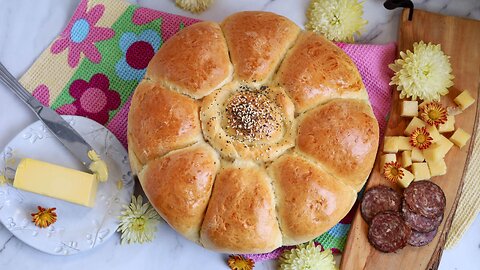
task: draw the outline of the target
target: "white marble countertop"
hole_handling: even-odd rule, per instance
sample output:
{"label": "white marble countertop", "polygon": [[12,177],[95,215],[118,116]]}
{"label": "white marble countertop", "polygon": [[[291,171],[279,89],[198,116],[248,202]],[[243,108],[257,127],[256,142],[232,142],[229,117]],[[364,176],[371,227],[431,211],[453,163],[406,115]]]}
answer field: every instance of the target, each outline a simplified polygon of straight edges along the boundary
{"label": "white marble countertop", "polygon": [[[185,240],[163,223],[153,243],[138,245],[120,246],[118,234],[104,244],[88,252],[68,257],[53,256],[42,253],[20,242],[6,229],[0,224],[0,270],[13,269],[136,269],[228,269],[225,263],[226,256],[208,251]],[[60,32],[73,12],[79,0],[44,0],[40,1],[30,0],[0,0],[0,61],[17,77],[24,73],[37,57]],[[220,21],[229,14],[243,10],[269,10],[286,16],[302,26],[305,20],[305,11],[309,0],[216,0],[213,6],[207,11],[195,17],[206,20]],[[396,40],[400,10],[388,11],[383,8],[383,0],[366,0],[364,17],[370,22],[359,41],[371,43],[384,43]],[[36,120],[33,114],[12,94],[4,86],[0,84],[0,149],[23,128]],[[480,219],[478,215],[476,220],[454,249],[445,251],[439,269],[447,270],[462,269],[460,270],[477,269],[480,264]],[[444,14],[480,19],[480,0],[424,0],[415,2],[416,7]],[[172,0],[133,0],[142,6],[187,16],[193,15],[175,7]],[[259,263],[254,269],[277,269],[273,262]]]}

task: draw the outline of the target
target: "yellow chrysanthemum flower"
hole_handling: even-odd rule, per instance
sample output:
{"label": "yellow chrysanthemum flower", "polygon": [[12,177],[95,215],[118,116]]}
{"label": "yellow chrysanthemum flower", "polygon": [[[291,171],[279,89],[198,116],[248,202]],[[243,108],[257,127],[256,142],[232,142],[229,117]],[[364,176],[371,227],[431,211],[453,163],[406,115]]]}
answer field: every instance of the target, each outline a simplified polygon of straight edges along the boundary
{"label": "yellow chrysanthemum flower", "polygon": [[367,23],[367,21],[362,18],[363,14],[363,2],[359,2],[358,0],[312,0],[306,14],[307,20],[305,27],[308,30],[323,34],[329,39],[333,41],[346,42],[354,42],[354,35],[360,35],[360,32]]}
{"label": "yellow chrysanthemum flower", "polygon": [[280,270],[296,270],[313,269],[332,270],[336,270],[335,261],[331,249],[321,251],[321,247],[317,246],[312,242],[307,243],[309,244],[302,244],[293,249],[284,251],[282,255],[279,260],[280,262]]}
{"label": "yellow chrysanthemum flower", "polygon": [[160,218],[158,214],[148,202],[143,205],[143,197],[139,195],[137,199],[134,195],[130,204],[131,205],[123,205],[124,211],[121,212],[120,221],[120,225],[117,231],[121,232],[121,244],[139,243],[150,242],[154,239],[154,235],[157,229]]}
{"label": "yellow chrysanthemum flower", "polygon": [[199,13],[205,11],[213,2],[213,0],[176,0],[176,5],[181,8],[185,10],[189,11],[193,13]]}
{"label": "yellow chrysanthemum flower", "polygon": [[448,93],[448,88],[452,86],[454,76],[451,74],[452,70],[449,60],[449,56],[445,55],[441,48],[440,44],[436,45],[430,43],[426,44],[422,41],[413,44],[413,52],[407,49],[406,53],[400,52],[401,59],[397,59],[394,63],[388,66],[395,72],[389,85],[397,85],[397,90],[400,91],[400,98],[406,98],[410,97],[414,100],[419,99],[427,101],[439,101],[440,97]]}

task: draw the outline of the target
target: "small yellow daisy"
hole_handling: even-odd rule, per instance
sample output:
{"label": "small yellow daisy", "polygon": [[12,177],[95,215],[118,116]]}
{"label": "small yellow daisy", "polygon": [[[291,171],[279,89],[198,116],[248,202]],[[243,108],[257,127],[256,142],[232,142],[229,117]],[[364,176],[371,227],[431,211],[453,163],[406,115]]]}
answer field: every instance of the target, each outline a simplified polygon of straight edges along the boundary
{"label": "small yellow daisy", "polygon": [[384,165],[384,177],[389,181],[395,184],[399,182],[398,181],[402,179],[404,175],[404,173],[401,169],[401,164],[395,161],[391,161],[393,162],[389,162]]}
{"label": "small yellow daisy", "polygon": [[433,138],[431,137],[429,132],[427,131],[425,127],[420,127],[418,128],[417,128],[411,133],[409,141],[411,146],[418,148],[418,149],[423,150],[429,148],[432,143]]}
{"label": "small yellow daisy", "polygon": [[443,124],[447,122],[447,110],[443,107],[442,107],[440,103],[436,102],[431,102],[421,107],[420,112],[420,116],[422,120],[423,120],[430,125],[438,127],[441,124]]}
{"label": "small yellow daisy", "polygon": [[242,256],[238,255],[230,255],[228,261],[228,266],[233,270],[252,270],[254,267],[254,262],[252,259],[248,259]]}

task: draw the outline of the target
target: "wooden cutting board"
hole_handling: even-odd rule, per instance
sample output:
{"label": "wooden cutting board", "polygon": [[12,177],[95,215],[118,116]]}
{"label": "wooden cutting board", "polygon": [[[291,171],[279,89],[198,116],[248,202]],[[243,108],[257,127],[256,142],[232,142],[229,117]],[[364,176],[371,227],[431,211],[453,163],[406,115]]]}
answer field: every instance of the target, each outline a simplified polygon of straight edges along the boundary
{"label": "wooden cutting board", "polygon": [[[446,98],[441,99],[445,106],[453,104],[452,100],[464,89],[468,89],[477,102],[461,114],[455,117],[455,128],[460,127],[475,137],[474,131],[479,123],[480,59],[480,21],[436,14],[419,10],[415,10],[412,21],[408,21],[408,11],[404,10],[401,17],[398,44],[398,51],[412,50],[414,42],[421,40],[441,45],[443,51],[449,55],[455,77],[454,84]],[[340,268],[344,270],[353,270],[368,269],[377,270],[386,269],[390,270],[395,269],[437,269],[440,261],[444,246],[462,188],[465,171],[473,146],[472,139],[461,150],[454,145],[446,157],[447,175],[430,179],[437,184],[444,190],[447,201],[444,219],[434,240],[425,247],[412,247],[408,246],[394,253],[382,253],[373,248],[369,243],[367,237],[368,226],[357,209],[348,237]],[[404,130],[410,119],[400,117],[398,91],[393,91],[392,106],[387,128],[386,135],[402,135]],[[384,145],[380,145],[375,165],[367,184],[367,188],[381,184],[393,186],[379,174],[379,157]],[[451,137],[448,132],[445,137]]]}

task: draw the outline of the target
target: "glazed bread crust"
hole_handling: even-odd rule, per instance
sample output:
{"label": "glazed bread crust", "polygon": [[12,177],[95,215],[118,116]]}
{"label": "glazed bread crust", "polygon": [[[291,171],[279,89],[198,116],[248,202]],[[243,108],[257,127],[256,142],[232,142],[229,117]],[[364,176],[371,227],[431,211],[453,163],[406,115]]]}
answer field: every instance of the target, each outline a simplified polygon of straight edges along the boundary
{"label": "glazed bread crust", "polygon": [[220,24],[210,22],[197,23],[182,30],[163,45],[150,62],[144,79],[140,82],[132,99],[128,120],[128,147],[132,172],[137,175],[148,199],[166,222],[179,233],[192,241],[209,249],[231,253],[262,253],[271,251],[283,245],[293,245],[308,241],[329,230],[348,213],[373,166],[379,138],[378,124],[373,114],[363,82],[353,62],[342,50],[320,35],[302,31],[287,18],[269,12],[242,12],[231,15]]}

